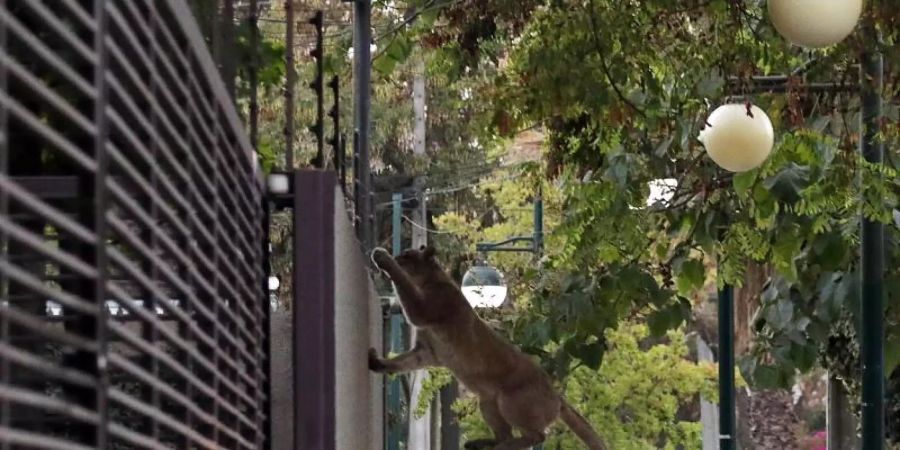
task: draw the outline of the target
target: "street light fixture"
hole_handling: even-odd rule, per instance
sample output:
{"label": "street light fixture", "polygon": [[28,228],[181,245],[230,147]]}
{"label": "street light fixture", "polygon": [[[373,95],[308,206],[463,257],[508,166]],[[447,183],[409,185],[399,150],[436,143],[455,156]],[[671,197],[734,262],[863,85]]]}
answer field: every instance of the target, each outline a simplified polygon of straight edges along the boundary
{"label": "street light fixture", "polygon": [[[861,341],[861,356],[863,368],[862,397],[862,448],[869,450],[884,449],[883,304],[883,272],[884,268],[883,225],[861,217],[862,302],[862,321],[866,324]],[[862,14],[862,0],[768,0],[769,13],[775,29],[790,42],[803,47],[819,48],[837,44],[851,34]],[[877,140],[882,116],[883,60],[881,54],[870,45],[865,47],[860,57],[861,138],[860,149],[866,161],[880,164],[883,160],[883,145]],[[735,449],[734,370],[734,346],[733,289],[727,284],[719,291],[720,385],[720,449],[727,450]],[[712,139],[707,136],[702,139],[712,159],[727,170],[740,169],[719,161],[721,155],[709,150]],[[876,45],[879,37],[872,24],[866,23],[864,39]],[[761,157],[756,167],[766,159]]]}
{"label": "street light fixture", "polygon": [[726,104],[719,107],[710,115],[706,122],[707,126],[701,131],[698,138],[703,144],[710,158],[721,167],[732,172],[744,172],[755,168],[762,164],[771,153],[774,143],[774,133],[771,121],[763,110],[754,105],[748,104]]}
{"label": "street light fixture", "polygon": [[771,20],[775,28],[781,35],[794,44],[802,47],[813,48],[821,48],[831,46],[844,40],[854,29],[861,15],[863,8],[863,0],[768,0],[768,9]]}
{"label": "street light fixture", "polygon": [[507,287],[502,274],[495,268],[489,265],[482,264],[473,266],[467,271],[462,280],[461,289],[464,295],[472,307],[477,308],[496,308],[501,306],[505,301],[508,291]]}
{"label": "street light fixture", "polygon": [[[474,307],[498,307],[502,305],[507,295],[508,290],[502,275],[497,269],[482,262],[471,267],[462,278],[461,289],[469,302]],[[525,252],[537,255],[543,250],[543,206],[542,197],[539,193],[534,200],[534,230],[532,236],[518,236],[494,243],[476,243],[476,251],[482,254],[490,252]],[[521,242],[529,243],[528,246],[514,245]]]}

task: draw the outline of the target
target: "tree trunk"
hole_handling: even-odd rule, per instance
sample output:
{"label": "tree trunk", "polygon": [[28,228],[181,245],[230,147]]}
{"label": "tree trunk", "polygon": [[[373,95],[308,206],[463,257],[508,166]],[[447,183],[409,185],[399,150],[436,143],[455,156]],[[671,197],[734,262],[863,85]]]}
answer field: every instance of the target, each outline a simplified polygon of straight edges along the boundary
{"label": "tree trunk", "polygon": [[747,265],[744,280],[744,285],[740,288],[735,288],[735,354],[739,357],[750,349],[753,339],[752,324],[753,318],[760,306],[760,294],[771,273],[771,267],[752,262]]}

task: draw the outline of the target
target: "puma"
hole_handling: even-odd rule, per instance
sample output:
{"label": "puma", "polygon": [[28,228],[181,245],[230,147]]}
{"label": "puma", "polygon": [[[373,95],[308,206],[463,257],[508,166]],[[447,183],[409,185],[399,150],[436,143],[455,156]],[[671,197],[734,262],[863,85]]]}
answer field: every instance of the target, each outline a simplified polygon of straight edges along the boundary
{"label": "puma", "polygon": [[[423,247],[418,250],[407,250],[395,259],[385,249],[375,249],[371,259],[394,281],[403,311],[411,325],[415,327],[417,338],[411,351],[389,359],[380,359],[374,349],[369,350],[369,369],[381,373],[403,373],[427,367],[442,366],[448,368],[461,383],[478,396],[481,413],[494,434],[493,439],[480,439],[466,443],[466,449],[525,450],[541,443],[546,439],[546,429],[559,417],[592,450],[605,450],[604,444],[592,427],[555,389],[548,375],[530,358],[495,332],[477,316],[458,286],[436,261],[434,247]],[[520,436],[514,436],[513,429],[520,431]]]}

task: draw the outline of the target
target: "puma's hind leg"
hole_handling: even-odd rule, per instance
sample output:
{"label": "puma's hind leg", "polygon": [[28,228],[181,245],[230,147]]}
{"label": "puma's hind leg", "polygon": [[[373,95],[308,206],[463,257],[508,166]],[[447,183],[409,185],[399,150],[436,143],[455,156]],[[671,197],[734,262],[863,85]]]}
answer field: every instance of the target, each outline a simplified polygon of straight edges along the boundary
{"label": "puma's hind leg", "polygon": [[495,450],[527,450],[544,442],[546,438],[545,432],[525,432],[521,437],[511,438],[502,442],[493,449]]}
{"label": "puma's hind leg", "polygon": [[490,439],[480,439],[469,441],[465,444],[464,448],[468,450],[476,450],[492,448],[502,442],[512,438],[512,427],[503,417],[499,409],[496,399],[479,399],[479,406],[483,417],[485,421],[494,434],[494,438]]}

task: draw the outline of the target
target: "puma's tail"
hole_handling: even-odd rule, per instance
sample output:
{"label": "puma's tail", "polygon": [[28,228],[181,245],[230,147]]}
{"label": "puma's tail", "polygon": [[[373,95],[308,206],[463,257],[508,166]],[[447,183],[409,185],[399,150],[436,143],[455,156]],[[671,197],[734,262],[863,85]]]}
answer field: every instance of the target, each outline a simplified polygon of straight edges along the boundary
{"label": "puma's tail", "polygon": [[561,414],[561,418],[566,425],[585,443],[590,450],[607,450],[601,438],[586,419],[562,398]]}

